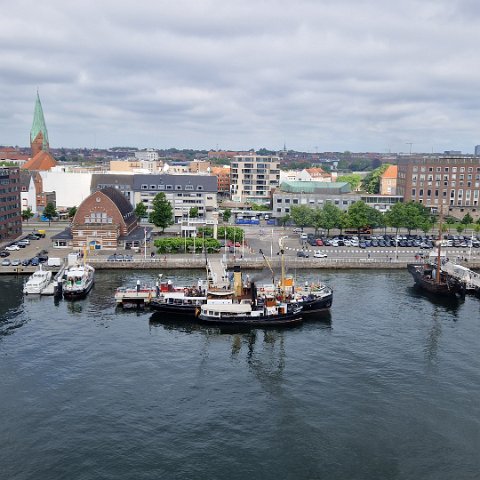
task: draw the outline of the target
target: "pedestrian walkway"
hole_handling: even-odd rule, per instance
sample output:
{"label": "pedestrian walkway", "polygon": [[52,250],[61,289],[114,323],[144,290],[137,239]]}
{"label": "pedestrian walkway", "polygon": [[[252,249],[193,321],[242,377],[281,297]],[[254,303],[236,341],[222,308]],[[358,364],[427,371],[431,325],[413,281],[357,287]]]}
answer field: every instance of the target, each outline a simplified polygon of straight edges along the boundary
{"label": "pedestrian walkway", "polygon": [[226,267],[221,258],[207,258],[207,269],[208,275],[212,285],[216,288],[222,289],[225,288],[225,289],[229,287],[229,283],[227,274]]}

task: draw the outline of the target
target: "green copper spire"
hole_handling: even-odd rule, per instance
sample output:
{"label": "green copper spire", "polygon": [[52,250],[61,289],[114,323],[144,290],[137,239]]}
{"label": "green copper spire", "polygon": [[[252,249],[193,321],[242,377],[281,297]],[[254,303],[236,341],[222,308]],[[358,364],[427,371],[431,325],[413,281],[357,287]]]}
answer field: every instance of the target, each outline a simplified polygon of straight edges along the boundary
{"label": "green copper spire", "polygon": [[40,132],[43,134],[43,141],[42,150],[48,151],[49,144],[47,127],[46,126],[41,102],[39,96],[38,89],[37,92],[37,96],[35,105],[33,122],[30,135],[30,142],[32,143]]}

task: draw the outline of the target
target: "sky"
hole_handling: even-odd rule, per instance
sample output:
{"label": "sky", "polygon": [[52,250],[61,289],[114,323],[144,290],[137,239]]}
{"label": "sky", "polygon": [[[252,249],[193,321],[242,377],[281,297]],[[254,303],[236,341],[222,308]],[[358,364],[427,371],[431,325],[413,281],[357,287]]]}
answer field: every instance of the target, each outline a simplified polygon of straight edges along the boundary
{"label": "sky", "polygon": [[322,152],[328,151],[429,153],[455,149],[469,154],[480,141],[480,3],[475,0],[221,0],[105,0],[70,2],[64,0],[14,1],[0,0],[0,144],[28,146],[37,88],[41,97],[51,147],[110,147],[222,149],[243,150],[264,148]]}

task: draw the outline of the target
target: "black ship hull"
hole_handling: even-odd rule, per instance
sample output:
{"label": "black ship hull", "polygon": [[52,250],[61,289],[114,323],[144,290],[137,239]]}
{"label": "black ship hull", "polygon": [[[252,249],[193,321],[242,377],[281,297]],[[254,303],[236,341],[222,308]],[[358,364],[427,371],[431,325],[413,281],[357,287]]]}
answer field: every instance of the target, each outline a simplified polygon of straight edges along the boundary
{"label": "black ship hull", "polygon": [[93,288],[94,283],[93,281],[87,285],[84,289],[73,291],[63,290],[63,295],[64,299],[69,300],[77,300],[86,298],[86,297],[92,288]]}
{"label": "black ship hull", "polygon": [[302,312],[278,315],[274,315],[262,317],[253,317],[248,315],[240,316],[235,315],[230,317],[226,316],[219,318],[208,317],[200,314],[197,319],[203,323],[218,326],[233,326],[256,327],[261,327],[294,326],[299,324],[303,321],[301,314]]}
{"label": "black ship hull", "polygon": [[333,300],[333,293],[330,294],[321,298],[317,297],[310,299],[307,296],[305,300],[298,302],[298,305],[302,307],[302,314],[307,315],[311,315],[317,313],[323,312],[327,310],[331,307]]}
{"label": "black ship hull", "polygon": [[197,305],[172,305],[159,303],[155,301],[151,301],[149,305],[150,309],[160,314],[162,313],[171,318],[173,316],[177,318],[194,320],[196,317],[196,309],[199,308]]}
{"label": "black ship hull", "polygon": [[464,288],[456,279],[443,272],[441,274],[439,282],[436,278],[435,270],[432,266],[425,264],[408,264],[407,269],[412,276],[417,287],[431,294],[442,296],[451,296],[464,295]]}

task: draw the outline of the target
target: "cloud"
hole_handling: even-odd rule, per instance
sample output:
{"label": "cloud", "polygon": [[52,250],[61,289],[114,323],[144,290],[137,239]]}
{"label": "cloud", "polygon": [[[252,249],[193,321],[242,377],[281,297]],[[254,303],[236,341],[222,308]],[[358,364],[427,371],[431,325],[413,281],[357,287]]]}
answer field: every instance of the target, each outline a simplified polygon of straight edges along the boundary
{"label": "cloud", "polygon": [[479,83],[478,56],[480,6],[472,1],[403,1],[358,0],[316,1],[251,0],[222,2],[218,0],[140,1],[65,2],[46,0],[40,9],[35,1],[19,1],[2,10],[4,23],[0,32],[0,103],[0,143],[25,145],[31,123],[36,87],[40,91],[52,146],[110,146],[124,143],[141,147],[242,148],[258,147],[281,148],[283,144],[301,150],[406,151],[406,142],[413,142],[415,151],[458,149],[469,153],[480,140],[477,89]]}

